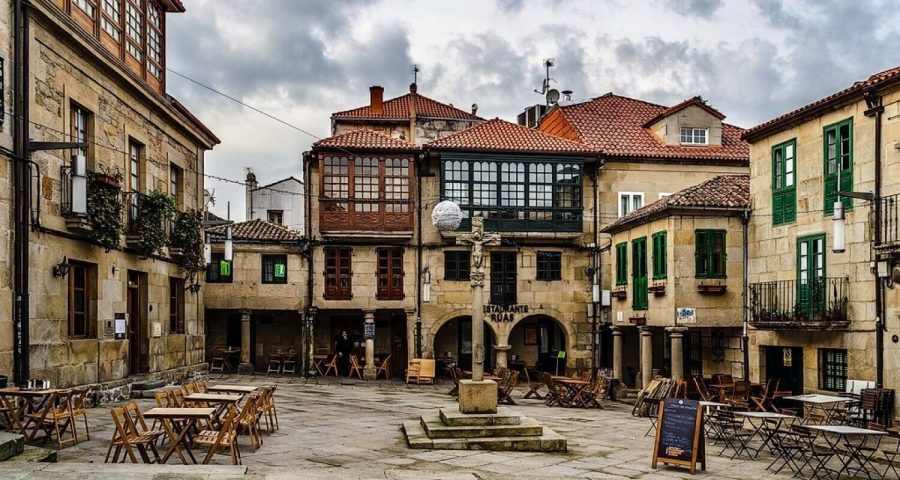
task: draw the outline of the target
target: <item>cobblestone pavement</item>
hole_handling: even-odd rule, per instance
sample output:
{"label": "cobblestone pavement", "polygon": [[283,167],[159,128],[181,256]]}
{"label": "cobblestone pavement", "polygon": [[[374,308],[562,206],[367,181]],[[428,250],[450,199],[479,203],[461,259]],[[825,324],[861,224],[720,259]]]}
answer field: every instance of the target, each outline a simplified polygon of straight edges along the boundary
{"label": "cobblestone pavement", "polygon": [[[791,478],[787,475],[774,475],[765,468],[771,459],[764,455],[757,460],[730,460],[717,455],[721,447],[709,446],[707,471],[692,478],[687,470],[670,467],[653,470],[650,466],[652,438],[643,436],[649,424],[646,420],[633,418],[627,405],[609,402],[604,410],[549,408],[539,401],[523,400],[512,410],[538,420],[568,438],[569,453],[563,454],[463,451],[410,450],[406,447],[400,427],[402,421],[435,412],[437,407],[454,405],[447,383],[430,386],[407,386],[399,382],[321,381],[258,376],[213,378],[210,383],[278,384],[276,399],[281,429],[264,437],[264,444],[255,452],[251,452],[246,437],[242,437],[242,451],[245,468],[230,468],[226,455],[216,458],[217,467],[102,465],[112,431],[108,407],[90,409],[91,440],[60,451],[60,464],[51,467],[27,466],[0,469],[0,478],[192,478],[229,478],[243,475],[271,479],[305,478],[472,479],[566,477],[603,479],[614,478],[651,479],[696,478],[736,479],[761,478]],[[152,406],[150,400],[140,400],[142,409]],[[523,391],[513,397],[521,398]]]}

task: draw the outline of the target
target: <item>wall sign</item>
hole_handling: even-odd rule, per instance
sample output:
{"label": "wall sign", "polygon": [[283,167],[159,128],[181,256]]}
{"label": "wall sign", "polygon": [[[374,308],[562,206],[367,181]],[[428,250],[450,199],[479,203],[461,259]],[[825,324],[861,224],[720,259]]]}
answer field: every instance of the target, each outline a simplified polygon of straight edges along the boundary
{"label": "wall sign", "polygon": [[124,313],[115,313],[114,324],[114,339],[119,340],[124,340],[126,337],[127,327],[128,315]]}
{"label": "wall sign", "polygon": [[375,325],[374,323],[370,323],[366,322],[368,323],[364,323],[364,338],[367,339],[374,339],[375,335]]}
{"label": "wall sign", "polygon": [[688,307],[678,307],[676,313],[676,324],[691,324],[696,323],[696,309]]}
{"label": "wall sign", "polygon": [[783,366],[786,367],[792,367],[792,349],[790,348],[783,348]]}
{"label": "wall sign", "polygon": [[705,438],[703,434],[703,421],[702,410],[698,401],[683,399],[668,398],[659,406],[658,419],[658,426],[654,444],[652,468],[657,468],[658,462],[675,465],[688,466],[692,475],[696,473],[697,462],[701,463],[701,469],[705,471]]}
{"label": "wall sign", "polygon": [[513,322],[515,319],[515,314],[526,314],[530,311],[528,305],[505,305],[487,304],[483,306],[483,313],[490,316],[486,320],[500,323],[503,322]]}

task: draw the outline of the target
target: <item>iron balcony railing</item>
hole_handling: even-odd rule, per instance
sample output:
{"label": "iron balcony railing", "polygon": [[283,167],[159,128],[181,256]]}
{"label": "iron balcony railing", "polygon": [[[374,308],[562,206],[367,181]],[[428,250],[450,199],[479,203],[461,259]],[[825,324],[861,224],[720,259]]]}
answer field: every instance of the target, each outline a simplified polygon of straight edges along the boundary
{"label": "iron balcony railing", "polygon": [[885,196],[876,200],[876,207],[879,211],[879,220],[877,227],[880,232],[880,241],[876,247],[900,247],[900,193],[895,195]]}
{"label": "iron balcony railing", "polygon": [[[74,170],[72,166],[68,165],[64,165],[60,167],[61,192],[60,203],[60,214],[65,217],[73,216],[72,206],[73,198],[73,187],[72,182],[74,174]],[[94,172],[90,170],[86,170],[87,184],[88,191],[92,187]]]}
{"label": "iron balcony railing", "polygon": [[782,329],[818,330],[843,329],[849,327],[848,306],[848,278],[823,278],[802,283],[794,280],[764,282],[751,284],[749,289],[750,301],[750,323],[757,328],[773,330]]}
{"label": "iron balcony railing", "polygon": [[480,213],[484,218],[484,226],[486,231],[509,232],[581,232],[583,228],[583,212],[581,208],[547,208],[543,209],[528,207],[486,207],[475,206],[471,207],[463,207],[466,216],[461,223],[460,230],[469,230],[471,226],[470,217]]}

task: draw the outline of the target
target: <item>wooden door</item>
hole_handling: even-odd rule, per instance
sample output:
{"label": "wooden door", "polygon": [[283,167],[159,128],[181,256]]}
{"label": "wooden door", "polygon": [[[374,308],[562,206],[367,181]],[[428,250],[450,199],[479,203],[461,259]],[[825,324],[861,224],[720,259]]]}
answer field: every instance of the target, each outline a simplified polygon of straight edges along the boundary
{"label": "wooden door", "polygon": [[129,365],[131,374],[145,373],[149,371],[149,335],[146,318],[147,307],[146,286],[146,274],[141,272],[127,271],[127,308],[129,315],[128,333],[129,345]]}

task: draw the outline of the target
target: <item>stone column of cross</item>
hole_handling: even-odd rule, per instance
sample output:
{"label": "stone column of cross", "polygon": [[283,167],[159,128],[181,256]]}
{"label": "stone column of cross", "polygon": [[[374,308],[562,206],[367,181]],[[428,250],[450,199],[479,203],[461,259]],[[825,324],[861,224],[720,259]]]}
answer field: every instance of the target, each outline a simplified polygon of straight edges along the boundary
{"label": "stone column of cross", "polygon": [[498,234],[484,232],[484,218],[480,215],[473,215],[472,220],[471,233],[457,236],[457,244],[467,244],[471,246],[471,264],[470,277],[473,297],[472,306],[472,380],[481,382],[484,378],[484,366],[485,356],[483,310],[483,291],[485,274],[484,269],[484,246],[499,245],[501,240]]}

